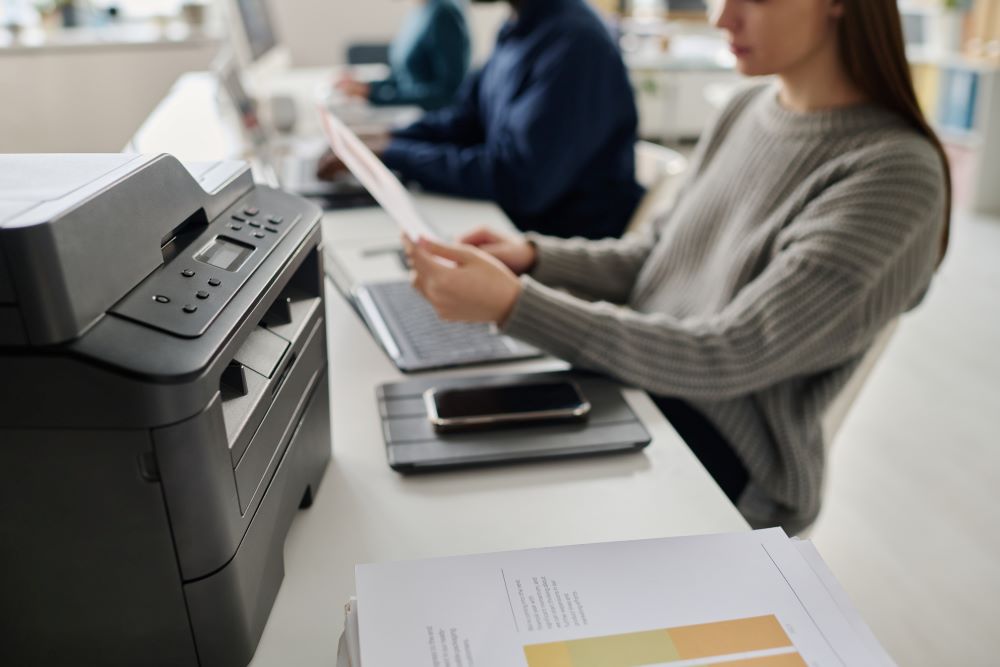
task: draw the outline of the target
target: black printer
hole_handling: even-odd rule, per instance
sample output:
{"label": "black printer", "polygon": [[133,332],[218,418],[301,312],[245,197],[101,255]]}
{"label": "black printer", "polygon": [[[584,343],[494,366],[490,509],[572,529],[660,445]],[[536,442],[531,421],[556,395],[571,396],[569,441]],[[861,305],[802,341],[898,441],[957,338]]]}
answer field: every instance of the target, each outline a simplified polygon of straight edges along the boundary
{"label": "black printer", "polygon": [[306,200],[253,183],[247,165],[237,162],[183,165],[170,155],[0,155],[0,665],[246,665],[252,657],[282,579],[284,539],[297,510],[311,503],[331,454],[320,211]]}

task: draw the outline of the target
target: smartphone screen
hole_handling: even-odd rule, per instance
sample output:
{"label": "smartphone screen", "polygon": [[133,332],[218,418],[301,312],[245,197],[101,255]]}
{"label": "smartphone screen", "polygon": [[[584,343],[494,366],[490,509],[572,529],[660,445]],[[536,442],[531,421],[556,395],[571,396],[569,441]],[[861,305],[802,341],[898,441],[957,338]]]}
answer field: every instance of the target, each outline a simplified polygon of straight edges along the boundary
{"label": "smartphone screen", "polygon": [[430,390],[427,394],[429,416],[438,428],[442,427],[542,419],[570,419],[584,417],[591,407],[573,382],[551,382],[461,389]]}

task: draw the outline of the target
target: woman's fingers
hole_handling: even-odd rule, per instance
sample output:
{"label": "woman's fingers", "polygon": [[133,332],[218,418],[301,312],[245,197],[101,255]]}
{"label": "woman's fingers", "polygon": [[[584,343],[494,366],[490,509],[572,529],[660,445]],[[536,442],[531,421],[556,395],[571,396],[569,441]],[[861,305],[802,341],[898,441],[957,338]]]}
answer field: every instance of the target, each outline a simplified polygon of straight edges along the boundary
{"label": "woman's fingers", "polygon": [[413,246],[408,255],[413,270],[417,273],[420,278],[425,280],[431,277],[441,267],[440,263],[434,261],[434,256],[426,250],[419,246]]}
{"label": "woman's fingers", "polygon": [[481,246],[487,244],[494,244],[503,240],[501,236],[488,228],[484,227],[480,227],[459,238],[459,242],[465,244],[476,246]]}
{"label": "woman's fingers", "polygon": [[458,244],[451,244],[438,242],[425,238],[421,238],[418,243],[418,247],[427,253],[450,261],[460,265],[467,263],[476,256],[472,248]]}

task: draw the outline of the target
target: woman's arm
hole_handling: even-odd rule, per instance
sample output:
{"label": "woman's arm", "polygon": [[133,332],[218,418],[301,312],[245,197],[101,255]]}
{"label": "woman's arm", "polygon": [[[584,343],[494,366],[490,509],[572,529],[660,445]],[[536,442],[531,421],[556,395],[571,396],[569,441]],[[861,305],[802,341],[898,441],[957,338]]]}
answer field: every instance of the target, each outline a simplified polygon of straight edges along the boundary
{"label": "woman's arm", "polygon": [[505,322],[504,332],[535,345],[579,367],[602,371],[655,394],[705,400],[722,400],[751,393],[791,376],[832,365],[856,352],[857,337],[870,329],[858,318],[854,303],[863,299],[864,286],[825,267],[785,261],[773,265],[724,312],[715,317],[696,321],[678,319],[662,313],[645,313],[603,302],[589,302],[543,286],[530,278],[522,279],[522,290]]}
{"label": "woman's arm", "polygon": [[536,248],[535,264],[529,274],[541,284],[569,289],[575,294],[592,299],[599,299],[616,303],[626,303],[640,271],[656,243],[657,233],[652,225],[649,229],[627,235],[621,239],[607,239],[596,241],[580,238],[562,239],[529,233],[526,237]]}
{"label": "woman's arm", "polygon": [[[726,308],[712,317],[682,320],[663,313],[645,313],[604,303],[591,303],[551,289],[530,278],[522,278],[522,289],[505,321],[504,331],[579,366],[608,373],[653,393],[703,400],[722,400],[751,393],[787,379],[833,367],[863,352],[886,323],[912,306],[926,288],[935,266],[940,225],[943,220],[940,171],[928,166],[919,184],[900,179],[892,167],[874,172],[859,172],[828,188],[793,221],[779,240],[780,250],[759,275],[744,287]],[[861,238],[866,252],[856,251]]]}

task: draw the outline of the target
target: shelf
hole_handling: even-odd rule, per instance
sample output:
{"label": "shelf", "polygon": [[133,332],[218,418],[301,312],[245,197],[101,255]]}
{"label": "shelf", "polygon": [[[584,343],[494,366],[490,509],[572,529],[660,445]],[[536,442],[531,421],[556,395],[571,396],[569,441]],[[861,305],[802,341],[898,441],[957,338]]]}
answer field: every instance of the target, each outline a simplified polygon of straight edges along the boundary
{"label": "shelf", "polygon": [[81,50],[102,50],[155,46],[199,46],[217,44],[222,38],[216,29],[193,29],[179,22],[173,22],[166,25],[147,23],[71,28],[48,32],[39,28],[28,28],[21,31],[15,39],[8,31],[0,31],[0,55]]}
{"label": "shelf", "polygon": [[907,58],[911,65],[925,65],[943,68],[972,70],[981,73],[994,72],[1000,70],[1000,63],[972,58],[964,54],[955,52],[945,53],[925,47],[911,46],[907,48]]}

